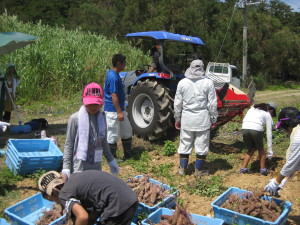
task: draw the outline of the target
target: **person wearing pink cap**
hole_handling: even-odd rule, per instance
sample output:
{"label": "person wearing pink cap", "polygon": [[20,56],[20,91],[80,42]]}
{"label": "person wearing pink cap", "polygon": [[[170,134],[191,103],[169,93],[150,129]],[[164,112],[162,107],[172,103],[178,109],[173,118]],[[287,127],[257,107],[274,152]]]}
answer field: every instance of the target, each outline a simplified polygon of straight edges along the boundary
{"label": "person wearing pink cap", "polygon": [[118,174],[119,168],[110,151],[106,136],[106,126],[104,114],[101,109],[104,103],[103,96],[103,89],[98,83],[90,83],[84,88],[83,95],[83,104],[77,113],[72,114],[69,120],[67,130],[66,140],[64,148],[62,178],[66,181],[71,173],[75,173],[87,170],[102,170],[102,155],[104,155],[110,168],[111,173]]}

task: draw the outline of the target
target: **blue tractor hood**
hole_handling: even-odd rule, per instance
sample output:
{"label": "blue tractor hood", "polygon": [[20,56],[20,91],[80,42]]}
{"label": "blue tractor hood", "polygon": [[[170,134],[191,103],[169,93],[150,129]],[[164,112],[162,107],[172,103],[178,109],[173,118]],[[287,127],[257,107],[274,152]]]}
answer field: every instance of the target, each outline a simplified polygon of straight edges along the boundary
{"label": "blue tractor hood", "polygon": [[203,41],[199,38],[197,37],[189,36],[178,34],[176,34],[164,31],[148,31],[146,32],[142,32],[130,33],[125,36],[128,37],[133,37],[146,38],[160,40],[171,41],[180,42],[184,42],[192,44],[201,45],[205,45]]}

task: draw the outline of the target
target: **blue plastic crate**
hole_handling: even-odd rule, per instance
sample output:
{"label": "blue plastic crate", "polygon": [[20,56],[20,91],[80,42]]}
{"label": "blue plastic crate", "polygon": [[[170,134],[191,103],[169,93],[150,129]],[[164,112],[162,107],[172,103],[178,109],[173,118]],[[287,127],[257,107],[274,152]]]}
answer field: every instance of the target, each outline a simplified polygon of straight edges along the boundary
{"label": "blue plastic crate", "polygon": [[[33,153],[27,153],[28,157],[19,156],[21,155],[14,149],[8,148],[7,154],[8,152],[14,160],[16,164],[25,165],[23,166],[36,164],[41,162],[46,163],[51,163],[59,161],[62,161],[62,155],[57,156],[53,157],[49,157],[43,156],[44,157],[38,156],[33,156],[41,153],[37,152]],[[25,155],[24,152],[23,155]]]}
{"label": "blue plastic crate", "polygon": [[[161,220],[161,215],[174,215],[172,214],[176,211],[166,208],[159,208],[148,216],[148,218],[143,220],[141,224],[144,225],[149,225],[153,223],[156,224],[160,222]],[[197,225],[204,225],[202,224],[209,225],[221,225],[225,222],[221,219],[215,219],[191,213],[190,215],[191,215],[192,222],[196,224]]]}
{"label": "blue plastic crate", "polygon": [[62,161],[62,159],[53,160],[49,161],[45,160],[47,161],[42,160],[36,161],[32,161],[29,163],[24,163],[21,161],[17,160],[16,156],[11,152],[13,151],[8,151],[6,156],[10,158],[11,162],[13,163],[16,168],[35,168],[39,166],[54,166],[59,167],[61,165]]}
{"label": "blue plastic crate", "polygon": [[62,159],[63,154],[62,153],[58,147],[54,144],[54,142],[49,139],[9,139],[8,144],[8,151],[12,151],[15,155],[17,159],[23,162],[27,162],[43,160],[53,160]]}
{"label": "blue plastic crate", "polygon": [[[49,210],[53,207],[54,203],[43,198],[41,193],[39,193],[26,199],[6,209],[5,210],[6,215],[8,216],[10,220],[13,225],[34,225],[43,214],[44,210]],[[65,223],[65,215],[50,223],[52,224],[49,225],[61,225]]]}
{"label": "blue plastic crate", "polygon": [[[12,224],[13,225],[35,225],[35,224],[42,215],[45,210],[50,210],[53,206],[55,203],[47,200],[43,198],[41,193],[39,193],[26,199],[6,209],[5,210],[6,215],[8,216]],[[65,224],[66,220],[66,216],[64,214],[63,216],[59,218],[48,225],[61,225]],[[132,222],[131,225],[136,225],[136,223]],[[1,222],[0,225],[2,225]],[[2,224],[5,225],[7,224]]]}
{"label": "blue plastic crate", "polygon": [[15,174],[25,175],[32,174],[38,170],[40,170],[41,169],[46,171],[57,170],[55,171],[59,170],[61,165],[54,164],[52,165],[39,165],[32,167],[28,168],[20,167],[16,167],[14,163],[11,160],[9,156],[7,156],[5,161],[8,168]]}
{"label": "blue plastic crate", "polygon": [[[167,208],[171,208],[175,207],[176,203],[175,201],[177,196],[178,196],[179,191],[174,189],[174,191],[168,196],[165,199],[153,206],[149,206],[144,203],[140,202],[139,201],[139,205],[145,213],[149,214],[153,212],[158,208],[163,207]],[[168,185],[162,183],[153,179],[149,178],[149,182],[159,185],[163,188],[167,190],[172,190],[172,188]],[[142,176],[144,175],[139,175],[135,177],[138,178],[144,177]]]}
{"label": "blue plastic crate", "polygon": [[288,214],[290,211],[292,206],[291,202],[281,200],[267,196],[263,196],[262,199],[271,201],[275,201],[275,202],[278,206],[282,204],[283,210],[283,211],[276,221],[274,222],[267,221],[254,217],[243,214],[238,213],[234,211],[226,209],[221,207],[222,204],[226,202],[230,195],[235,194],[241,197],[242,198],[244,197],[246,193],[252,193],[252,192],[234,187],[231,187],[214,201],[211,204],[213,208],[215,218],[219,218],[224,220],[225,223],[230,224],[235,224],[244,225],[248,224],[255,225],[283,225],[285,224],[287,220]]}
{"label": "blue plastic crate", "polygon": [[6,219],[2,218],[0,218],[0,225],[10,225],[10,223],[8,223]]}

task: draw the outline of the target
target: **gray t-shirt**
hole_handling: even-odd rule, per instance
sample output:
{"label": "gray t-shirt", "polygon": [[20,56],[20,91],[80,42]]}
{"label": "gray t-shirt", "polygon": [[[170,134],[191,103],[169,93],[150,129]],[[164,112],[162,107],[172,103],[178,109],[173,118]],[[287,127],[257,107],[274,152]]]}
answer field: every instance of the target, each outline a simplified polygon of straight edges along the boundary
{"label": "gray t-shirt", "polygon": [[91,209],[100,213],[102,221],[110,217],[116,217],[120,215],[124,212],[131,206],[138,201],[136,194],[132,190],[124,181],[117,177],[108,173],[96,170],[87,170],[80,173],[76,173],[72,174],[61,190],[59,196],[60,201],[66,210],[70,217],[72,208],[75,203],[81,204],[86,210]]}

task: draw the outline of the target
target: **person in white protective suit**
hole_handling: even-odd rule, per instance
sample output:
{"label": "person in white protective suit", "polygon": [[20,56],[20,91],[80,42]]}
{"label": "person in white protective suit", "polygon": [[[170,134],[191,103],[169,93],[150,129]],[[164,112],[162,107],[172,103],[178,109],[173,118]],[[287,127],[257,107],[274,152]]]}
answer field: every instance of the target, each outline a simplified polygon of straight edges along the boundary
{"label": "person in white protective suit", "polygon": [[286,154],[286,162],[281,170],[279,175],[275,178],[270,180],[267,186],[263,189],[268,192],[272,195],[277,195],[278,191],[282,190],[284,186],[289,179],[295,172],[300,170],[300,112],[297,108],[293,107],[286,107],[281,109],[278,116],[278,122],[275,129],[283,129],[290,137],[290,144]]}
{"label": "person in white protective suit", "polygon": [[215,88],[212,80],[205,76],[204,63],[199,59],[193,61],[185,73],[185,78],[180,81],[177,88],[174,103],[175,128],[180,130],[180,143],[178,148],[178,152],[180,155],[179,175],[185,175],[186,169],[188,165],[189,156],[192,152],[192,148],[194,147],[196,152],[195,176],[200,176],[204,174],[204,165],[206,157],[209,151],[210,133],[210,128],[216,123],[218,114],[217,109],[217,100]]}

